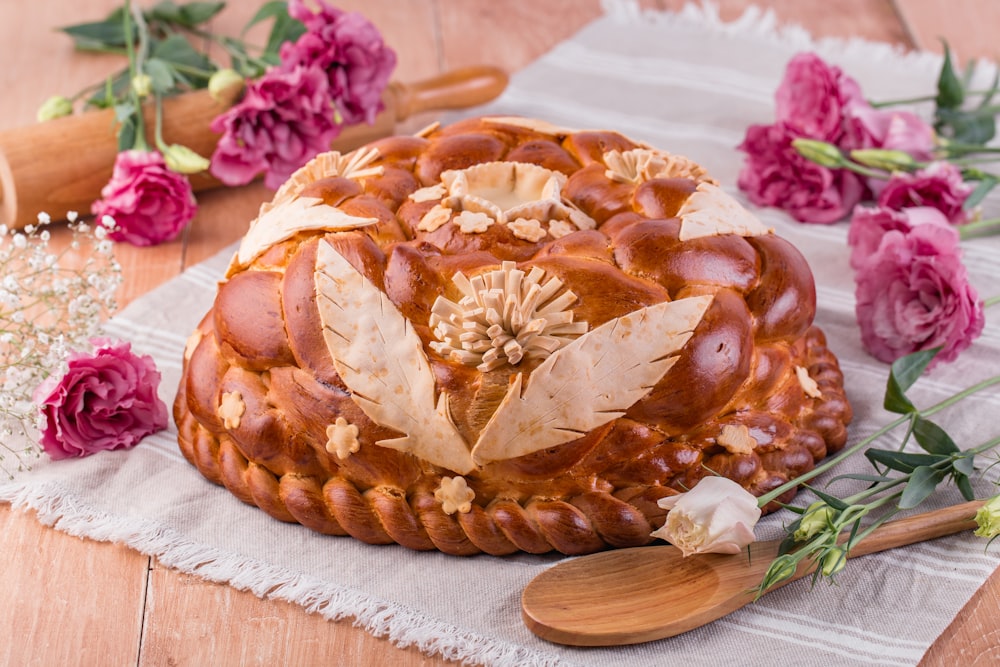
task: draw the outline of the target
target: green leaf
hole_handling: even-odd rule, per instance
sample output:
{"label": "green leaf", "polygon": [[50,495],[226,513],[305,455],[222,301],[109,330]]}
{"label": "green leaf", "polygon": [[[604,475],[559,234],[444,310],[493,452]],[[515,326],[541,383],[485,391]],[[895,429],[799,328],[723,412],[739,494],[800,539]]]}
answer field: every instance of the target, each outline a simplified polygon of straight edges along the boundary
{"label": "green leaf", "polygon": [[956,109],[938,109],[935,113],[935,120],[934,127],[941,135],[951,140],[962,143],[980,146],[985,144],[993,138],[996,132],[995,113],[995,106],[990,106],[970,111]]}
{"label": "green leaf", "polygon": [[225,2],[189,2],[181,7],[181,12],[185,20],[184,26],[195,27],[210,20],[218,14],[225,6]]}
{"label": "green leaf", "polygon": [[[979,108],[982,109],[988,106],[998,91],[998,86],[1000,86],[1000,71],[996,71],[994,75],[993,81],[989,89],[989,91],[983,98],[980,103]],[[974,64],[971,60],[968,65],[970,71],[974,69]]]}
{"label": "green leaf", "polygon": [[136,108],[130,100],[114,105],[114,110],[115,120],[119,123],[126,123],[136,112]]}
{"label": "green leaf", "polygon": [[904,489],[898,505],[902,509],[909,509],[917,506],[930,495],[945,476],[943,472],[927,466],[923,466],[915,468]]}
{"label": "green leaf", "polygon": [[932,454],[949,454],[961,452],[951,437],[938,425],[918,415],[915,419],[913,425],[913,435],[924,450]]}
{"label": "green leaf", "polygon": [[952,464],[952,468],[959,474],[963,475],[970,476],[975,472],[975,468],[974,461],[975,455],[967,453],[959,457],[955,457]]}
{"label": "green leaf", "polygon": [[249,21],[244,28],[241,34],[245,35],[253,26],[270,18],[275,18],[283,15],[288,16],[287,3],[282,0],[273,0],[264,3]]}
{"label": "green leaf", "polygon": [[889,482],[893,481],[893,478],[884,475],[862,474],[843,474],[834,477],[828,481],[827,486],[841,480],[848,479],[858,481],[869,482],[875,484]]}
{"label": "green leaf", "polygon": [[118,132],[118,148],[119,152],[134,149],[138,131],[137,124],[137,120],[135,115],[130,115],[120,124]]}
{"label": "green leaf", "polygon": [[971,500],[975,499],[975,493],[971,485],[969,477],[963,474],[955,474],[954,480],[964,499],[971,501]]}
{"label": "green leaf", "polygon": [[108,19],[104,21],[78,24],[61,28],[60,30],[72,38],[77,49],[84,50],[105,50],[115,48],[124,48],[126,44],[124,27],[121,21]]}
{"label": "green leaf", "polygon": [[838,511],[845,511],[849,506],[849,504],[834,496],[825,493],[812,486],[806,484],[802,484],[807,488],[814,493],[824,502],[835,510]]}
{"label": "green leaf", "polygon": [[883,407],[889,411],[900,414],[906,414],[917,411],[913,405],[905,395],[906,391],[914,384],[942,347],[915,352],[900,358],[893,362],[887,384]]}
{"label": "green leaf", "polygon": [[865,451],[865,455],[871,462],[883,465],[891,469],[906,473],[910,473],[917,468],[936,464],[948,458],[939,455],[910,453],[891,450],[870,449]]}
{"label": "green leaf", "polygon": [[970,210],[974,208],[979,204],[1000,181],[998,178],[988,173],[984,178],[982,178],[971,194],[967,198],[963,205],[963,210]]}
{"label": "green leaf", "polygon": [[965,100],[965,89],[956,74],[952,63],[950,49],[947,42],[943,42],[944,58],[941,71],[938,78],[936,104],[939,109],[958,109]]}
{"label": "green leaf", "polygon": [[181,34],[173,34],[153,46],[151,57],[161,59],[172,68],[172,75],[175,80],[182,80],[189,83],[195,87],[204,87],[216,67],[205,55],[199,52]]}
{"label": "green leaf", "polygon": [[146,61],[144,65],[144,71],[150,77],[153,91],[160,94],[165,94],[171,91],[175,81],[173,68],[166,62],[159,58],[154,57]]}

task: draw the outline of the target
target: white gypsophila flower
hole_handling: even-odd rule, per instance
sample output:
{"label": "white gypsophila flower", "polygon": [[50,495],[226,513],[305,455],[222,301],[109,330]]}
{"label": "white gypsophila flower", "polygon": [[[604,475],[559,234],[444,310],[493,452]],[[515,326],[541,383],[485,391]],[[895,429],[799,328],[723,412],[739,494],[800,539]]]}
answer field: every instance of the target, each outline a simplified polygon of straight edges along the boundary
{"label": "white gypsophila flower", "polygon": [[29,465],[29,460],[38,455],[37,435],[41,426],[40,415],[32,399],[35,390],[46,377],[64,372],[69,351],[86,347],[90,338],[98,334],[102,319],[116,309],[116,294],[121,282],[121,269],[113,255],[113,246],[106,236],[106,228],[100,224],[91,227],[77,221],[78,216],[74,213],[66,216],[71,223],[69,229],[49,230],[50,218],[45,214],[38,215],[38,224],[14,232],[0,224],[0,319],[0,437],[0,471],[10,476]]}

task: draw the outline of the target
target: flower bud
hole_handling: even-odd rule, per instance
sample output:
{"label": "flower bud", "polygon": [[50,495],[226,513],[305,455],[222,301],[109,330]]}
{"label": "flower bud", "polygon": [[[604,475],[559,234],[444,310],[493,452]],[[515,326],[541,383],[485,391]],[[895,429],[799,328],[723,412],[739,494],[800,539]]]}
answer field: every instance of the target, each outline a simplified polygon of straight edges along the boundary
{"label": "flower bud", "polygon": [[793,532],[793,539],[797,542],[804,542],[827,528],[834,513],[833,508],[821,501],[817,501],[810,505],[802,516],[799,522],[799,527]]}
{"label": "flower bud", "polygon": [[144,98],[150,95],[152,91],[152,78],[148,75],[143,73],[137,75],[132,79],[131,84],[133,90],[139,98]]}
{"label": "flower bud", "polygon": [[974,534],[981,537],[989,538],[993,538],[1000,534],[1000,496],[994,496],[987,501],[976,513],[975,520],[978,526]]}
{"label": "flower bud", "polygon": [[231,103],[236,94],[241,90],[244,84],[244,79],[239,73],[232,69],[228,68],[218,70],[211,75],[208,84],[209,95],[218,102],[225,104]]}
{"label": "flower bud", "polygon": [[855,149],[850,152],[850,157],[855,161],[866,166],[890,172],[901,171],[911,171],[918,166],[913,156],[904,151],[883,149]]}
{"label": "flower bud", "polygon": [[824,167],[831,168],[839,168],[845,166],[845,161],[841,152],[835,145],[825,142],[817,140],[801,138],[797,138],[792,141],[793,147],[804,157]]}
{"label": "flower bud", "polygon": [[185,146],[178,144],[172,144],[161,149],[165,161],[168,168],[172,171],[183,174],[193,174],[198,173],[207,169],[210,163],[207,159]]}
{"label": "flower bud", "polygon": [[37,111],[36,117],[39,122],[43,122],[49,120],[70,115],[73,111],[73,106],[71,101],[66,97],[59,95],[55,95],[46,100]]}
{"label": "flower bud", "polygon": [[824,576],[832,576],[843,569],[845,567],[847,558],[846,553],[843,549],[838,547],[827,552],[822,561],[822,572]]}

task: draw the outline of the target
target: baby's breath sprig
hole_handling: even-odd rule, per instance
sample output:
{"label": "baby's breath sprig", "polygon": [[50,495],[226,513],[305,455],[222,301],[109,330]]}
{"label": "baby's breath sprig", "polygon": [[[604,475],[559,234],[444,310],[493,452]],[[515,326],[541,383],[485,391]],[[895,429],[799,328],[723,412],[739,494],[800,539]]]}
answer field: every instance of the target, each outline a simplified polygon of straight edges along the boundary
{"label": "baby's breath sprig", "polygon": [[0,225],[0,335],[0,472],[10,477],[17,471],[30,467],[30,461],[38,456],[38,411],[33,401],[33,392],[48,376],[62,372],[69,351],[84,347],[89,338],[97,334],[102,321],[117,308],[116,294],[121,282],[121,269],[113,254],[113,244],[106,238],[115,221],[107,217],[90,225],[78,221],[76,214],[69,214],[69,241],[55,249],[48,215],[41,213],[36,224],[17,232]]}

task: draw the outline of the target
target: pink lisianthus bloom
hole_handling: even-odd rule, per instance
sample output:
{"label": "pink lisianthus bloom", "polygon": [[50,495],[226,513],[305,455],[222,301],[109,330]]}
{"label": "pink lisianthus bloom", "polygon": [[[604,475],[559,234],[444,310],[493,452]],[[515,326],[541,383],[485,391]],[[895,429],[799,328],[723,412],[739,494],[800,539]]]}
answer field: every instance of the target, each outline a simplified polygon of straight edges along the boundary
{"label": "pink lisianthus bloom", "polygon": [[89,353],[73,353],[69,356],[67,372],[60,377],[50,376],[35,390],[34,399],[44,417],[45,425],[41,435],[41,446],[52,459],[86,456],[100,451],[132,448],[146,436],[166,428],[168,422],[167,407],[157,394],[160,377],[151,356],[134,354],[129,343],[111,341],[107,339],[93,339],[94,350]]}
{"label": "pink lisianthus bloom", "polygon": [[845,121],[847,133],[842,147],[846,149],[873,148],[906,152],[918,161],[928,161],[932,159],[935,145],[935,134],[933,128],[914,113],[902,110],[880,109],[874,108],[864,100],[859,98],[849,104],[845,110]]}
{"label": "pink lisianthus bloom", "polygon": [[101,190],[102,198],[92,203],[92,213],[99,218],[110,215],[116,222],[116,226],[107,236],[115,241],[122,241],[138,246],[155,245],[175,238],[195,215],[197,206],[190,183],[186,177],[168,169],[161,153],[154,151],[129,150],[118,152],[110,181]]}
{"label": "pink lisianthus bloom", "polygon": [[282,67],[291,67],[297,65],[318,66],[327,73],[332,97],[345,123],[374,122],[375,116],[383,107],[381,96],[396,65],[396,53],[386,46],[378,30],[371,22],[358,12],[345,12],[319,1],[319,10],[314,12],[305,7],[301,0],[293,0],[289,5],[289,14],[304,23],[308,30],[294,43],[286,43],[281,50]]}
{"label": "pink lisianthus bloom", "polygon": [[792,145],[792,140],[798,136],[794,130],[785,125],[754,125],[749,127],[744,141],[738,148],[746,153],[748,158],[738,178],[738,185],[755,205],[780,207],[799,221],[813,223],[832,223],[844,218],[863,196],[865,189],[860,177],[846,170],[832,170],[817,164],[800,155]]}
{"label": "pink lisianthus bloom", "polygon": [[682,551],[684,557],[700,553],[716,553],[735,554],[754,541],[754,527],[762,514],[756,498],[737,483],[725,477],[709,476],[700,480],[690,491],[658,500],[658,506],[669,511],[662,527],[653,532],[652,536],[666,540]]}
{"label": "pink lisianthus bloom", "polygon": [[249,182],[261,172],[265,171],[265,185],[275,190],[300,167],[321,152],[329,150],[331,141],[339,134],[340,126],[334,122],[326,73],[317,67],[297,66],[291,69],[273,68],[256,81],[249,82],[242,101],[212,121],[211,131],[223,133],[212,156],[210,172],[227,185],[241,185]]}
{"label": "pink lisianthus bloom", "polygon": [[936,224],[924,224],[913,227],[909,232],[890,230],[884,234],[878,246],[856,273],[856,312],[863,344],[871,355],[887,364],[912,352],[942,347],[932,364],[954,360],[982,331],[984,324],[983,304],[968,281],[967,271],[962,262],[958,233],[953,227]]}
{"label": "pink lisianthus bloom", "polygon": [[787,65],[784,77],[775,93],[777,124],[783,124],[801,136],[838,144],[844,133],[844,108],[856,100],[863,100],[862,93],[856,81],[842,72],[838,67],[829,65],[814,53],[800,53],[793,57]]}
{"label": "pink lisianthus bloom", "polygon": [[948,227],[950,223],[938,209],[930,207],[913,207],[898,210],[881,206],[865,206],[859,205],[854,208],[848,233],[847,241],[851,249],[850,266],[857,271],[878,248],[884,235],[891,230],[907,233],[917,226],[927,224]]}
{"label": "pink lisianthus bloom", "polygon": [[912,173],[900,172],[893,173],[881,190],[878,197],[878,204],[884,207],[898,209],[917,206],[937,208],[953,224],[961,224],[969,220],[963,205],[975,188],[971,185],[964,182],[959,168],[949,162],[937,161]]}

